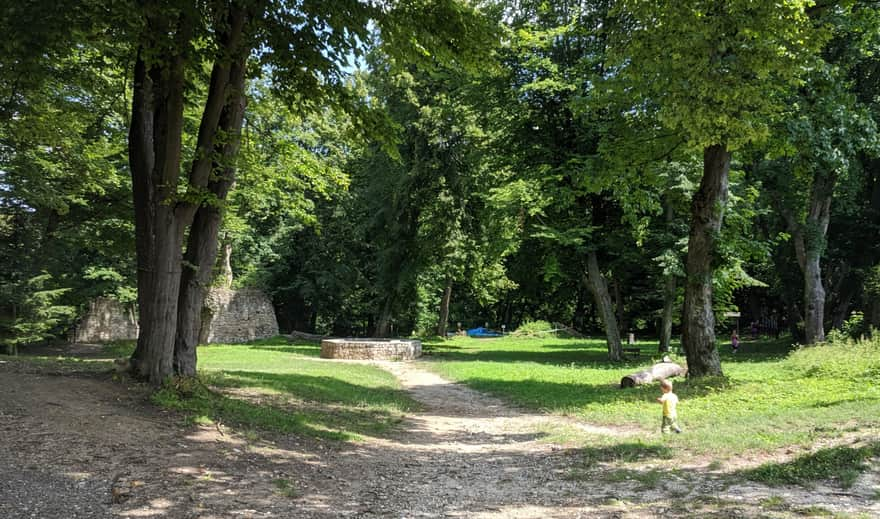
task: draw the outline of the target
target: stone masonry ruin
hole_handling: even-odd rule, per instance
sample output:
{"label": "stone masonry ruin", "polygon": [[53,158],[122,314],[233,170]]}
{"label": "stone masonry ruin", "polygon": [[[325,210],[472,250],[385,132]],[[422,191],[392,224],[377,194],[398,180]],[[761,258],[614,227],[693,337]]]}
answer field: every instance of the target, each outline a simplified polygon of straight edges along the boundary
{"label": "stone masonry ruin", "polygon": [[343,339],[325,339],[321,341],[321,358],[356,360],[410,360],[421,356],[421,341],[415,340],[357,338],[345,338]]}
{"label": "stone masonry ruin", "polygon": [[278,335],[279,331],[275,313],[270,298],[263,292],[256,289],[242,289],[236,290],[221,288],[215,288],[210,290],[206,296],[202,316],[202,326],[199,336],[200,343],[239,343]]}
{"label": "stone masonry ruin", "polygon": [[[264,292],[254,289],[243,289],[237,290],[212,288],[206,296],[203,311],[203,322],[199,337],[201,343],[237,343],[279,335],[278,326],[271,300]],[[135,340],[138,334],[137,313],[134,305],[124,305],[110,298],[97,298],[91,303],[88,311],[73,330],[72,337],[75,342],[104,342],[116,340]]]}
{"label": "stone masonry ruin", "polygon": [[72,334],[73,342],[89,343],[131,339],[137,338],[138,328],[137,314],[134,305],[125,305],[112,298],[99,297],[92,301],[87,312],[75,327]]}

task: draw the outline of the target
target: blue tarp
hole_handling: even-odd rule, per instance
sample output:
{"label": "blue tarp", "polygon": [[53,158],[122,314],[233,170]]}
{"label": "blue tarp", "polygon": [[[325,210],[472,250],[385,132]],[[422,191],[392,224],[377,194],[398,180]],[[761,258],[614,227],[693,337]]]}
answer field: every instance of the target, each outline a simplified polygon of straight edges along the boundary
{"label": "blue tarp", "polygon": [[471,337],[500,337],[504,335],[502,334],[484,327],[478,327],[476,328],[467,330],[467,335]]}

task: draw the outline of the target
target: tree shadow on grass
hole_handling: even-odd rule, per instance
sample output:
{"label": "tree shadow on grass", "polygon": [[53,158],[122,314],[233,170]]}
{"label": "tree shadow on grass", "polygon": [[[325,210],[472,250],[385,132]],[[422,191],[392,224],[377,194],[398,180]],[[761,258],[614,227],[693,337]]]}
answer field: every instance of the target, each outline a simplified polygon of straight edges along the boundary
{"label": "tree shadow on grass", "polygon": [[613,363],[608,360],[607,352],[594,349],[586,350],[547,351],[507,350],[475,350],[468,349],[457,351],[433,351],[433,360],[442,361],[468,361],[491,362],[532,362],[541,364],[564,365],[588,365],[600,368],[616,368],[642,365],[645,361],[626,361],[619,363]]}
{"label": "tree shadow on grass", "polygon": [[[401,390],[361,386],[329,377],[292,374],[232,371],[213,374],[208,379],[209,384],[220,391],[202,388],[186,392],[161,392],[156,403],[219,421],[236,424],[274,432],[303,434],[315,437],[339,440],[357,439],[357,435],[381,435],[388,432],[402,420],[404,413],[419,406]],[[243,388],[258,390],[243,395],[228,391]]]}
{"label": "tree shadow on grass", "polygon": [[471,388],[498,396],[529,408],[545,410],[551,412],[564,412],[572,409],[581,408],[589,404],[608,404],[624,402],[649,402],[656,391],[656,387],[642,386],[625,390],[619,389],[616,384],[593,384],[573,382],[554,382],[528,379],[524,380],[501,380],[485,378],[470,378],[462,381]]}
{"label": "tree shadow on grass", "polygon": [[718,345],[719,352],[722,362],[740,363],[755,362],[762,362],[774,360],[780,360],[785,358],[796,349],[797,345],[793,343],[790,337],[784,337],[779,339],[742,340],[737,353],[733,353],[729,341],[721,341]]}
{"label": "tree shadow on grass", "polygon": [[316,343],[302,343],[300,344],[295,344],[282,346],[260,345],[248,346],[248,349],[269,351],[274,352],[286,353],[316,357],[320,356],[320,345]]}
{"label": "tree shadow on grass", "polygon": [[598,463],[621,462],[633,462],[673,458],[673,450],[666,445],[637,442],[625,442],[606,446],[594,447],[587,447],[580,449],[585,467]]}
{"label": "tree shadow on grass", "polygon": [[750,480],[761,482],[772,486],[789,484],[809,487],[817,482],[829,480],[833,481],[843,488],[850,488],[861,473],[868,469],[867,460],[880,457],[880,441],[874,441],[860,447],[842,446],[824,449],[784,462],[766,463],[756,468],[741,471],[737,474]]}
{"label": "tree shadow on grass", "polygon": [[[656,397],[660,394],[656,383],[621,389],[617,378],[606,383],[556,382],[544,380],[527,379],[511,380],[473,377],[460,380],[466,385],[476,390],[486,392],[528,408],[544,410],[551,412],[567,412],[590,405],[607,405],[631,402],[636,403],[653,403]],[[686,381],[676,382],[676,393],[683,399],[694,399],[717,394],[735,388],[724,379],[719,378],[711,380]]]}
{"label": "tree shadow on grass", "polygon": [[638,442],[626,442],[612,445],[597,447],[587,447],[579,450],[583,457],[580,463],[571,467],[567,475],[567,479],[588,481],[603,480],[612,484],[638,482],[641,490],[654,489],[667,474],[668,470],[652,468],[643,469],[639,468],[633,469],[616,467],[620,463],[632,463],[672,459],[674,455],[672,450],[668,446]]}
{"label": "tree shadow on grass", "polygon": [[248,371],[222,371],[211,378],[211,383],[219,387],[247,388],[261,388],[281,392],[302,400],[333,404],[362,406],[367,405],[392,407],[405,411],[418,409],[420,405],[403,390],[354,384],[333,377],[298,374],[283,374]]}

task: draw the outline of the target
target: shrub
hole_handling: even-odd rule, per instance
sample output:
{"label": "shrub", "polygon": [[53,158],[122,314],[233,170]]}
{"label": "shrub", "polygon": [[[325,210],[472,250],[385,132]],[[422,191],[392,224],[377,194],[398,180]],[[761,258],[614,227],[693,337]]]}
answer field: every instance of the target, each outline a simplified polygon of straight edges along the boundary
{"label": "shrub", "polygon": [[864,380],[866,384],[873,384],[876,377],[880,376],[880,337],[855,341],[849,338],[840,338],[822,345],[800,348],[790,355],[787,364],[789,368],[798,371],[803,375],[809,377],[830,377],[842,380]]}
{"label": "shrub", "polygon": [[545,335],[549,332],[553,331],[554,329],[551,323],[541,320],[534,321],[527,321],[522,324],[511,334],[515,336],[538,336]]}

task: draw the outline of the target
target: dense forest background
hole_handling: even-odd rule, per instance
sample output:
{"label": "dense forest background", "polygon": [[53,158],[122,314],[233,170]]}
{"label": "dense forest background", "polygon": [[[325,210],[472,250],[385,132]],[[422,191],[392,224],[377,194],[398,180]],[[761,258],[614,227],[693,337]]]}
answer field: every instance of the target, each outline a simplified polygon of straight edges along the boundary
{"label": "dense forest background", "polygon": [[[370,12],[308,4],[296,37],[312,54],[271,63],[258,45],[248,54],[239,148],[218,163],[237,172],[227,194],[172,185],[172,195],[222,215],[213,283],[220,283],[227,257],[237,286],[260,287],[272,295],[281,329],[340,335],[444,335],[457,325],[512,329],[532,319],[556,322],[615,341],[628,332],[659,337],[665,348],[680,331],[687,290],[703,290],[693,280],[705,275],[719,334],[735,324],[723,313],[739,310],[743,327],[752,322],[807,343],[821,341],[829,329],[859,335],[880,324],[880,16],[875,2],[752,2],[552,1],[457,3],[455,16],[424,21],[448,26],[453,52],[425,35],[418,49],[405,48],[399,27],[415,23],[412,13],[383,33]],[[120,37],[144,30],[113,3],[83,2],[80,9],[56,10],[46,1],[41,11],[30,5],[3,8],[0,72],[0,340],[11,347],[62,337],[93,297],[104,295],[132,304],[139,298],[130,138],[138,95],[137,68],[152,40]],[[182,75],[181,155],[184,163],[199,161],[203,110],[212,89],[209,56],[224,30],[215,15],[195,30],[188,72]],[[687,264],[696,257],[693,231],[705,222],[706,269]],[[362,30],[341,42],[332,23],[362,15]],[[708,178],[718,178],[714,198],[706,198]],[[259,25],[271,36],[271,15]]]}

